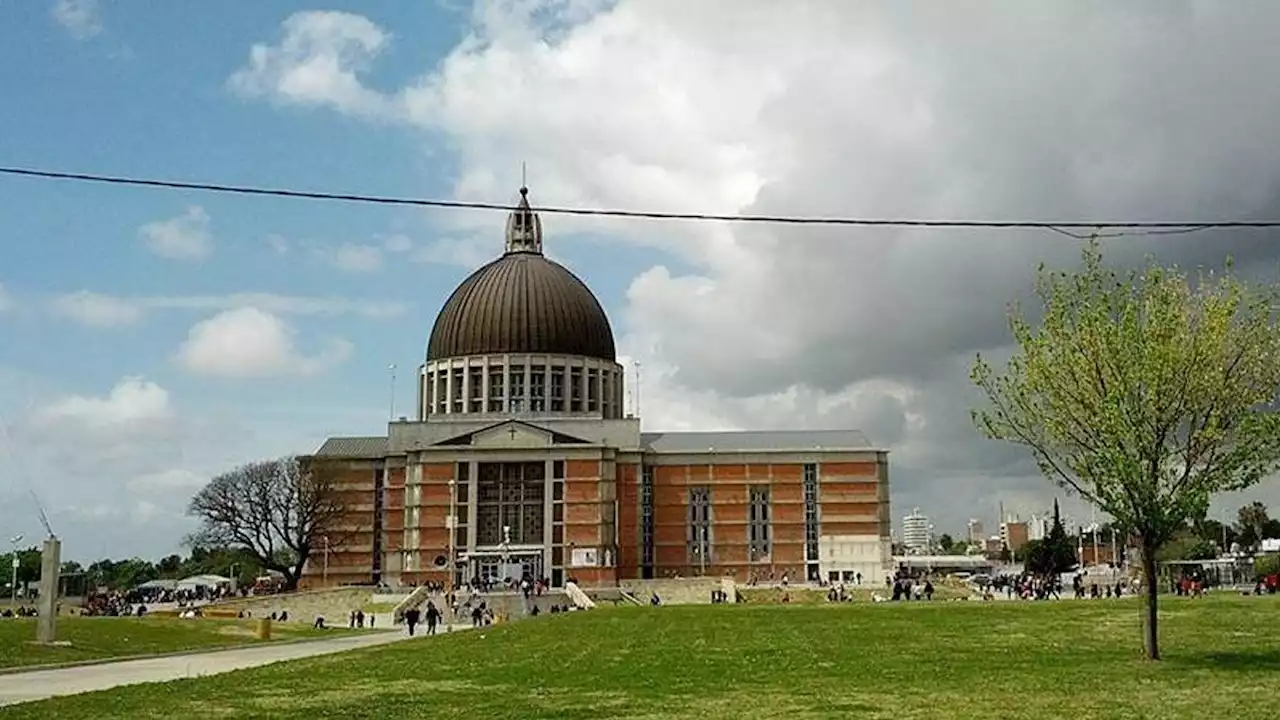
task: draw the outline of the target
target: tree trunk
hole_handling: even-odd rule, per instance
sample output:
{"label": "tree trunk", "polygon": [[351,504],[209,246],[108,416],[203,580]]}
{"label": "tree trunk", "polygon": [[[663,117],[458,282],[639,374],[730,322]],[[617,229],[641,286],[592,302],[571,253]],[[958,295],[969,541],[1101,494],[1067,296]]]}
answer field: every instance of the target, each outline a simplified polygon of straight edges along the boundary
{"label": "tree trunk", "polygon": [[1143,617],[1144,648],[1147,659],[1152,660],[1160,660],[1158,628],[1158,596],[1159,590],[1157,574],[1156,548],[1144,544],[1142,560],[1144,600]]}

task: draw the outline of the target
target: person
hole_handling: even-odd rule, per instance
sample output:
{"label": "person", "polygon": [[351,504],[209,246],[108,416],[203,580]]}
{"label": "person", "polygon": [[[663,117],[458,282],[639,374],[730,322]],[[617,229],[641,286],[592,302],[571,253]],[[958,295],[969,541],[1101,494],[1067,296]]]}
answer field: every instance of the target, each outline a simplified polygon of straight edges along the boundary
{"label": "person", "polygon": [[415,630],[420,618],[420,611],[414,608],[404,612],[404,618],[408,629],[408,633],[411,637],[415,635]]}
{"label": "person", "polygon": [[435,635],[437,627],[441,618],[441,613],[436,607],[433,602],[428,602],[426,610],[426,616],[427,630],[429,635]]}

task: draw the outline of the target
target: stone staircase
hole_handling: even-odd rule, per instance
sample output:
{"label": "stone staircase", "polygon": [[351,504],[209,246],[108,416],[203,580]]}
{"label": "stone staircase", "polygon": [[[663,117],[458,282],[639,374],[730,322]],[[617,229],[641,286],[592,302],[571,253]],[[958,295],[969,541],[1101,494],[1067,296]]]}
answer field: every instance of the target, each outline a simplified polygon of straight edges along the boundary
{"label": "stone staircase", "polygon": [[573,582],[566,582],[564,592],[575,606],[580,609],[592,609],[596,607],[595,602]]}

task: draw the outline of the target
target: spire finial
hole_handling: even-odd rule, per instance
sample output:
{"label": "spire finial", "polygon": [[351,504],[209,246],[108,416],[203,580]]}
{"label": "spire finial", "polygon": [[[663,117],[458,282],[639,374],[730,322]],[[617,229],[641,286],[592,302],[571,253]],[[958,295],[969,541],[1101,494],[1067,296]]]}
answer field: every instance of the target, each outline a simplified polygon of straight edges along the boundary
{"label": "spire finial", "polygon": [[528,189],[527,184],[527,164],[522,160],[521,167],[521,187],[520,192],[522,196],[527,196]]}
{"label": "spire finial", "polygon": [[540,220],[530,206],[528,199],[528,187],[523,182],[526,178],[526,167],[522,161],[522,184],[519,190],[520,200],[508,218],[506,244],[506,253],[523,252],[542,253],[542,233]]}

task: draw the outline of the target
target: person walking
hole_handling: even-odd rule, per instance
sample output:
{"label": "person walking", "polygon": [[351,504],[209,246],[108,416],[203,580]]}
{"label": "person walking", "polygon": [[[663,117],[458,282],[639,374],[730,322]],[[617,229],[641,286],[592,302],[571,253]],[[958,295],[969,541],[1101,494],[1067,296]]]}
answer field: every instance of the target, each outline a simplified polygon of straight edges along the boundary
{"label": "person walking", "polygon": [[420,618],[420,611],[414,608],[404,612],[404,618],[408,629],[408,633],[411,637],[415,635],[415,629],[419,622]]}

